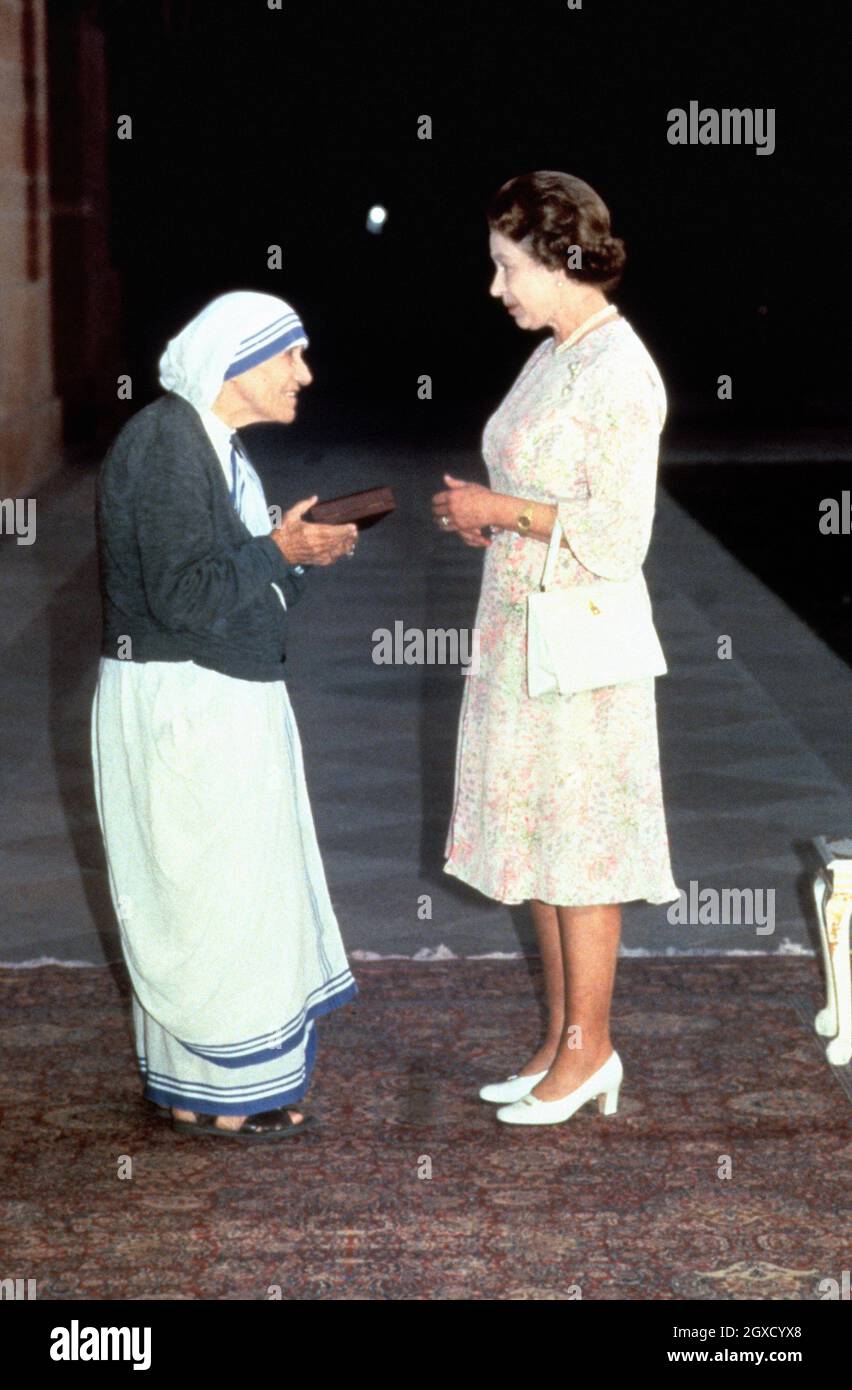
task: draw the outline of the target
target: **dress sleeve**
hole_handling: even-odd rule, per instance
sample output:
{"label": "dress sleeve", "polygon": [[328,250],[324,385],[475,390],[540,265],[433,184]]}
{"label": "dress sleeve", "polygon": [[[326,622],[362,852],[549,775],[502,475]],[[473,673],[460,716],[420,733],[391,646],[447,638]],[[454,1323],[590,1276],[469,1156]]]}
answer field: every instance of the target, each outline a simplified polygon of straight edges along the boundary
{"label": "dress sleeve", "polygon": [[601,578],[627,580],[641,567],[649,547],[655,507],[659,436],[665,416],[665,396],[646,370],[609,368],[591,373],[589,383],[578,382],[566,404],[567,418],[562,445],[580,453],[576,461],[586,476],[588,498],[555,498],[557,514],[570,550],[583,567]]}
{"label": "dress sleeve", "polygon": [[187,457],[171,453],[143,473],[134,498],[135,534],[147,603],[153,615],[170,630],[206,630],[215,620],[227,617],[260,598],[273,580],[282,586],[289,604],[298,596],[304,582],[285,561],[271,535],[260,535],[231,546],[215,536],[208,480],[203,468]]}

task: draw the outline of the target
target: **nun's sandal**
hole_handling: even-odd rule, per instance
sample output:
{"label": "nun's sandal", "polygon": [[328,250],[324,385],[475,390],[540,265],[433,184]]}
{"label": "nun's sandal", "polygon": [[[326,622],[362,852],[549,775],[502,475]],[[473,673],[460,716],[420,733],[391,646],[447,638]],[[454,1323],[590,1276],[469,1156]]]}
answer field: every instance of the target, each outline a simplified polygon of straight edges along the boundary
{"label": "nun's sandal", "polygon": [[315,1117],[303,1114],[303,1120],[294,1123],[288,1110],[298,1110],[297,1104],[293,1104],[289,1107],[284,1107],[247,1116],[240,1129],[226,1129],[216,1124],[217,1117],[213,1115],[199,1114],[195,1122],[172,1119],[172,1127],[175,1132],[196,1137],[215,1137],[249,1143],[279,1140],[296,1137],[303,1131],[316,1125]]}

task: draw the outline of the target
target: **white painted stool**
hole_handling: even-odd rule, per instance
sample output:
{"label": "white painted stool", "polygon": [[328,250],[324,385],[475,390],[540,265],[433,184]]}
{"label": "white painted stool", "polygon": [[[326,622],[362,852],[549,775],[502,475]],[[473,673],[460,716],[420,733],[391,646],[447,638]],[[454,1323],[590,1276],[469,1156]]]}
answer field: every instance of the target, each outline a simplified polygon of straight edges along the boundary
{"label": "white painted stool", "polygon": [[817,837],[813,842],[820,860],[820,865],[813,887],[820,930],[827,996],[826,1006],[816,1014],[815,1027],[818,1035],[831,1039],[826,1048],[826,1057],[830,1064],[840,1066],[848,1064],[852,1055],[852,993],[850,989],[850,916],[852,912],[852,839]]}

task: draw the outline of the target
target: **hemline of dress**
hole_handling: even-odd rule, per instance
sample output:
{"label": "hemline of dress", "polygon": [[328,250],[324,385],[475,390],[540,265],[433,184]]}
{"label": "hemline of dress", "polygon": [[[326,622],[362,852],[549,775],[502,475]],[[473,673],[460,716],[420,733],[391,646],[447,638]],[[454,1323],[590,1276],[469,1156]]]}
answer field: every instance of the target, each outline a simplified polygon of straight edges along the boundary
{"label": "hemline of dress", "polygon": [[[255,1100],[245,1098],[232,1102],[221,1100],[211,1101],[208,1097],[192,1095],[191,1090],[176,1092],[163,1085],[147,1082],[144,1091],[144,1098],[156,1104],[206,1115],[253,1115],[295,1104],[303,1100],[310,1086],[317,1053],[317,1038],[316,1029],[312,1027],[306,1047],[304,1080],[295,1086],[267,1094]],[[145,1076],[144,1065],[140,1059],[140,1068]]]}
{"label": "hemline of dress", "polygon": [[[679,901],[681,894],[672,881],[672,891],[666,890],[664,895],[659,895],[661,890],[656,890],[653,897],[649,891],[630,891],[629,895],[619,895],[618,891],[608,890],[605,895],[587,896],[580,902],[573,903],[560,898],[553,898],[553,905],[572,907],[601,906],[613,904],[625,904],[637,901],[644,901],[656,906]],[[520,905],[533,898],[549,903],[553,895],[543,893],[531,888],[524,894],[518,895],[494,891],[492,883],[486,887],[483,880],[478,880],[448,860],[444,866],[444,872],[464,882],[492,900],[511,906]]]}
{"label": "hemline of dress", "polygon": [[[175,1035],[175,1040],[188,1052],[203,1061],[225,1069],[237,1069],[259,1065],[292,1051],[297,1051],[303,1044],[305,1033],[312,1023],[350,1002],[358,993],[357,983],[348,967],[339,973],[343,977],[334,993],[319,1000],[308,1007],[298,1031],[288,1037],[286,1046],[266,1046],[254,1052],[243,1051],[234,1056],[224,1051],[219,1053],[216,1048],[190,1044]],[[287,1027],[279,1031],[285,1032]]]}
{"label": "hemline of dress", "polygon": [[[350,985],[331,999],[322,1003],[305,1023],[309,1031],[305,1050],[304,1079],[296,1085],[266,1094],[254,1100],[244,1097],[234,1101],[220,1099],[212,1100],[207,1096],[192,1093],[192,1080],[188,1078],[180,1092],[148,1079],[147,1059],[136,1057],[145,1082],[144,1097],[156,1104],[212,1115],[251,1115],[293,1104],[302,1100],[310,1087],[317,1051],[317,1038],[316,1021],[352,1001],[358,994],[357,982],[353,978]],[[224,1067],[224,1071],[234,1078],[236,1069]]]}

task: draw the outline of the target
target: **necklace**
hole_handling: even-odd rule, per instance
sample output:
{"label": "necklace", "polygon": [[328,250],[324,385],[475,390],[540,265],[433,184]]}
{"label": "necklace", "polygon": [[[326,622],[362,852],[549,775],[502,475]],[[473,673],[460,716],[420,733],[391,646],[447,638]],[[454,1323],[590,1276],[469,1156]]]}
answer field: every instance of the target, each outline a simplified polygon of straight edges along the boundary
{"label": "necklace", "polygon": [[616,305],[609,304],[582,322],[569,336],[556,346],[555,351],[559,351],[575,344],[580,338],[603,322],[619,317],[619,312]]}

